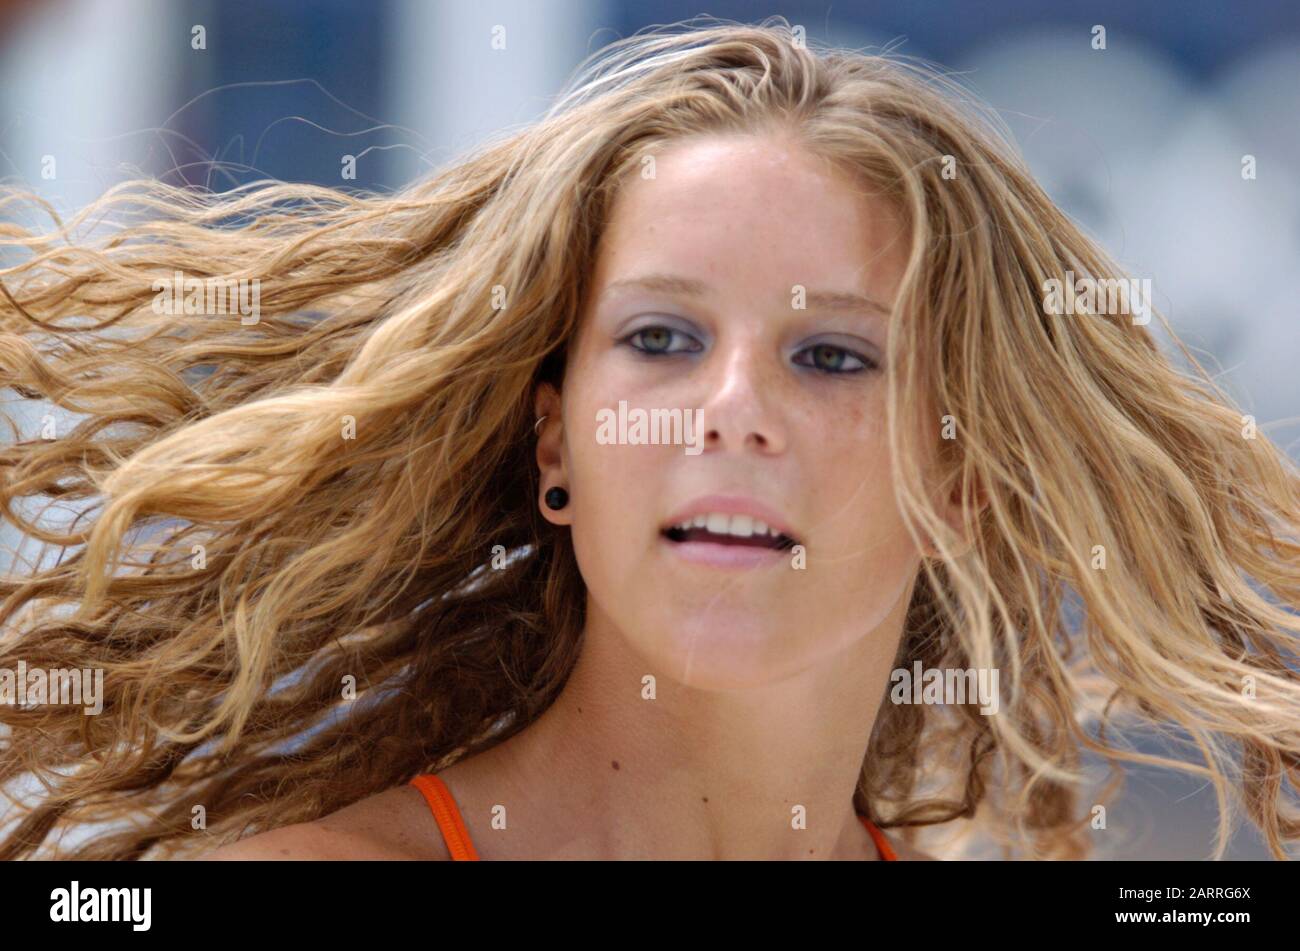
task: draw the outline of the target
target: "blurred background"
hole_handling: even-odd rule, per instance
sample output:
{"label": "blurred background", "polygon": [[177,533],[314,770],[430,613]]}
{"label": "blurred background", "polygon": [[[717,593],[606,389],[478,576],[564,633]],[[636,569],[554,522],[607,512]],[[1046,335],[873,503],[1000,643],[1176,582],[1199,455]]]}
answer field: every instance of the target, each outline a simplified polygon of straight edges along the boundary
{"label": "blurred background", "polygon": [[[1134,276],[1151,279],[1155,302],[1182,339],[1269,436],[1300,460],[1300,318],[1289,282],[1300,276],[1300,4],[1290,0],[1226,4],[1186,0],[1083,0],[1076,2],[912,0],[754,2],[677,0],[18,0],[0,0],[0,179],[32,188],[62,213],[74,211],[118,181],[141,174],[220,190],[263,177],[386,191],[430,172],[485,138],[536,119],[581,60],[608,43],[647,27],[705,15],[750,22],[775,14],[805,28],[810,41],[863,49],[884,47],[940,64],[998,111],[1047,193]],[[1216,805],[1205,783],[1163,771],[1131,767],[1124,799],[1109,811],[1107,832],[1098,836],[1098,858],[1200,859],[1211,850]],[[1228,858],[1268,858],[1252,829],[1243,827],[1234,839]],[[505,49],[493,48],[493,29],[504,25]],[[1105,49],[1095,49],[1096,26],[1105,27]],[[1167,749],[1135,739],[1144,752]],[[17,540],[0,536],[0,552]]]}

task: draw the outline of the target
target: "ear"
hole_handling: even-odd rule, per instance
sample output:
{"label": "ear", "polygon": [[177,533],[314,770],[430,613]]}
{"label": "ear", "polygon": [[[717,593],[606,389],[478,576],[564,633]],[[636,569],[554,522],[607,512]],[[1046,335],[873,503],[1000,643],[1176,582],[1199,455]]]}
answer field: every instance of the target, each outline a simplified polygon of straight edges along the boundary
{"label": "ear", "polygon": [[546,417],[540,424],[534,423],[536,445],[535,456],[539,471],[539,487],[537,503],[544,517],[553,524],[562,525],[571,524],[572,504],[559,510],[552,510],[544,501],[546,492],[557,485],[571,491],[564,465],[564,440],[561,396],[551,383],[541,383],[537,389],[534,401],[534,421]]}
{"label": "ear", "polygon": [[[969,521],[976,522],[980,513],[988,506],[988,496],[980,479],[976,475],[970,476],[964,492],[960,473],[951,489],[939,503],[936,509],[948,527],[963,540],[958,545],[957,553],[964,553],[973,547],[974,541],[964,523],[967,519],[963,517],[963,512],[968,512]],[[928,539],[923,551],[924,556],[930,558],[938,557],[937,547]]]}

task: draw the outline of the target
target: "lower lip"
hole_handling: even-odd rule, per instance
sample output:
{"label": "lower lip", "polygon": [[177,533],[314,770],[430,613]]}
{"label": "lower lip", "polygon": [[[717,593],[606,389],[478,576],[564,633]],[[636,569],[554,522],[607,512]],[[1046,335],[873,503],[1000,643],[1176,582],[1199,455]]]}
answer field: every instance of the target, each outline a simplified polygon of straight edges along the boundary
{"label": "lower lip", "polygon": [[720,568],[755,568],[785,563],[788,552],[774,548],[696,541],[674,542],[660,534],[661,543],[669,547],[674,554],[688,562]]}

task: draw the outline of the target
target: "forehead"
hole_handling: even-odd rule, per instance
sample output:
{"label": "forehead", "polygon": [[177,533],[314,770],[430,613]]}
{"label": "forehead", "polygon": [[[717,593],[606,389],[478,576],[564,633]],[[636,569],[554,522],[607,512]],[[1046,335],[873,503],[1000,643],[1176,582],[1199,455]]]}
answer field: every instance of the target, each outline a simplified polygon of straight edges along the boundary
{"label": "forehead", "polygon": [[655,155],[654,164],[638,166],[617,191],[600,245],[595,278],[596,289],[633,273],[650,271],[681,274],[719,286],[788,291],[792,285],[828,285],[890,299],[907,261],[900,218],[891,204],[859,182],[791,140],[772,136],[729,135],[693,138],[673,144]]}

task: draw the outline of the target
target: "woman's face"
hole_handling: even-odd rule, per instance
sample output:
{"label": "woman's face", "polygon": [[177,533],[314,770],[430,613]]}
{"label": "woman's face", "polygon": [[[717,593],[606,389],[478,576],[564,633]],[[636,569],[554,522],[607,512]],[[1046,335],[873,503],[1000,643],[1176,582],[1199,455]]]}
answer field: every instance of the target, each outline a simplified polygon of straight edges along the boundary
{"label": "woman's face", "polygon": [[[565,485],[570,506],[546,516],[569,527],[593,611],[621,633],[654,671],[698,687],[733,688],[775,682],[859,643],[888,618],[902,618],[920,560],[895,504],[887,436],[884,367],[888,311],[906,264],[906,240],[892,210],[791,142],[771,137],[721,136],[682,141],[656,157],[653,177],[631,176],[614,203],[562,387],[562,446],[550,459],[539,445],[545,485]],[[630,423],[638,411],[673,410],[699,424],[687,444],[617,443],[620,403]],[[710,531],[745,532],[745,513],[786,529],[800,547],[783,549],[725,540]],[[683,541],[672,540],[664,530],[696,513],[715,514]],[[868,647],[893,657],[898,631],[891,642]]]}

